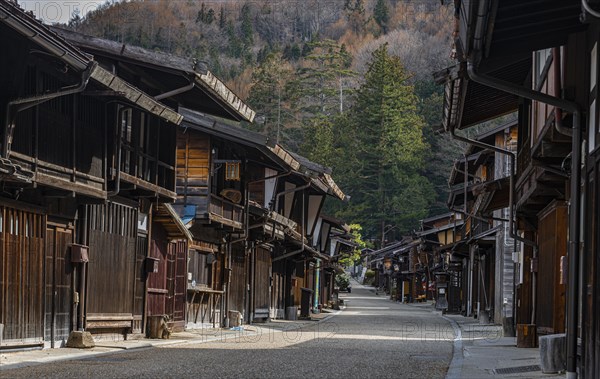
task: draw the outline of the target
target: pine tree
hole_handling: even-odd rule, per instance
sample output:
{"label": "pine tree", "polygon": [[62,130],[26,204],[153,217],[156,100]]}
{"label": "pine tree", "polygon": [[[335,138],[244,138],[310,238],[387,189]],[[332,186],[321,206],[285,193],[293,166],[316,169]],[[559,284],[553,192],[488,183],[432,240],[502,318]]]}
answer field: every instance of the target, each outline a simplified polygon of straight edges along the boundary
{"label": "pine tree", "polygon": [[203,3],[201,4],[201,8],[198,12],[195,23],[205,22],[206,16],[205,4]]}
{"label": "pine tree", "polygon": [[349,1],[346,1],[344,8],[345,9],[348,22],[353,32],[358,35],[363,35],[366,30],[366,26],[368,22],[366,15],[364,4],[363,0],[355,0],[353,4]]}
{"label": "pine tree", "polygon": [[227,27],[227,20],[223,6],[221,6],[219,14],[219,29],[223,30],[224,29]]}
{"label": "pine tree", "polygon": [[251,11],[249,3],[245,3],[242,7],[240,12],[241,18],[241,26],[242,40],[245,45],[250,48],[254,42],[253,31],[253,25],[250,11]]}
{"label": "pine tree", "polygon": [[298,109],[307,117],[323,115],[329,116],[343,112],[345,99],[350,91],[346,84],[346,80],[357,75],[350,68],[352,58],[343,45],[339,45],[334,40],[313,41],[309,45],[308,52],[304,59],[303,65],[296,72],[297,79],[296,83],[299,101],[297,105]]}
{"label": "pine tree", "polygon": [[289,63],[284,60],[280,52],[272,52],[267,55],[264,60],[254,71],[252,75],[252,85],[248,102],[257,113],[257,121],[251,128],[271,137],[274,141],[287,143],[286,132],[288,128],[292,127],[295,120],[295,116],[290,104],[291,91],[289,85],[292,79],[293,71]]}
{"label": "pine tree", "polygon": [[386,0],[378,0],[374,8],[374,19],[381,29],[383,34],[387,34],[388,30],[389,14],[389,10],[387,5]]}
{"label": "pine tree", "polygon": [[352,189],[352,202],[346,211],[342,212],[342,216],[352,221],[361,223],[369,235],[376,235],[389,225],[394,225],[402,232],[409,231],[417,220],[427,215],[428,208],[434,197],[432,186],[421,172],[424,167],[424,156],[427,146],[423,137],[424,122],[417,109],[417,99],[412,86],[408,84],[408,76],[398,58],[389,55],[385,44],[373,53],[363,86],[358,89],[356,101],[349,117],[350,122],[346,125],[339,125],[340,129],[335,135],[346,134],[350,145],[339,151],[349,155],[342,160],[348,166],[344,177],[339,177],[340,182],[345,183]]}

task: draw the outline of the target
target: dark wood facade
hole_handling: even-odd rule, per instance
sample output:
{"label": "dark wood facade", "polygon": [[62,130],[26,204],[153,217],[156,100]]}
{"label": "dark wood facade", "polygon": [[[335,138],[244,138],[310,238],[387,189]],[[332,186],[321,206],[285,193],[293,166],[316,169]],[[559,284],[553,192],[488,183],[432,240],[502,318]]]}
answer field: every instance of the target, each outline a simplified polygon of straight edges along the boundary
{"label": "dark wood facade", "polygon": [[[492,0],[484,13],[478,12],[480,1],[458,2],[457,58],[472,69],[468,76],[462,75],[460,80],[450,79],[447,86],[444,116],[445,129],[453,131],[511,112],[518,112],[519,138],[517,156],[515,205],[516,225],[522,237],[516,260],[517,279],[515,316],[518,324],[526,324],[522,331],[534,326],[538,334],[567,332],[567,375],[588,378],[598,377],[600,364],[598,338],[598,277],[597,273],[598,199],[597,173],[598,151],[598,95],[599,61],[598,48],[600,28],[597,18],[592,16],[579,1],[550,2],[541,7],[531,2],[520,6],[518,14],[512,11],[512,2]],[[597,9],[598,1],[586,1],[584,5]],[[500,79],[507,85],[499,87]],[[519,91],[524,86],[529,92]]]}
{"label": "dark wood facade", "polygon": [[[147,317],[167,315],[174,331],[193,324],[227,325],[229,311],[239,311],[247,323],[282,316],[286,306],[299,305],[301,287],[308,287],[321,294],[319,279],[324,266],[316,260],[329,260],[310,243],[326,194],[344,198],[326,169],[271,143],[268,139],[206,115],[250,122],[255,114],[200,63],[44,26],[11,2],[0,2],[1,11],[11,17],[0,19],[1,48],[7,53],[0,57],[0,104],[2,125],[0,179],[4,191],[0,200],[0,289],[2,296],[0,319],[3,329],[2,347],[37,345],[62,347],[73,330],[88,330],[97,338],[144,333]],[[186,128],[178,128],[184,117],[186,113]],[[178,214],[167,205],[174,201]]]}
{"label": "dark wood facade", "polygon": [[251,308],[254,320],[268,320],[270,316],[271,302],[272,271],[271,250],[263,247],[259,247],[254,250],[252,262],[252,268],[251,272],[253,289],[252,294],[253,294]]}
{"label": "dark wood facade", "polygon": [[537,335],[563,333],[565,326],[566,284],[561,276],[561,259],[563,259],[563,265],[566,265],[567,239],[566,235],[568,215],[567,207],[564,202],[553,202],[539,214],[539,254],[536,262],[537,266],[537,297],[548,300],[539,302],[539,308],[536,312]]}
{"label": "dark wood facade", "polygon": [[136,281],[136,271],[142,268],[136,256],[138,237],[137,229],[138,212],[136,207],[111,202],[106,205],[89,206],[88,214],[89,230],[89,262],[87,266],[86,301],[85,308],[86,312],[85,325],[86,329],[99,332],[105,331],[128,330],[138,333],[142,333],[143,309],[142,304],[136,304],[135,299],[136,286],[144,286],[144,281]]}
{"label": "dark wood facade", "polygon": [[[147,233],[138,233],[138,217],[147,207],[142,199],[147,196],[162,202],[174,199],[175,179],[175,124],[181,121],[181,116],[98,64],[11,2],[1,2],[0,6],[3,16],[0,26],[3,54],[0,60],[2,92],[0,106],[9,112],[2,113],[2,174],[0,180],[5,190],[2,197],[2,275],[0,279],[3,299],[11,300],[11,306],[2,305],[1,318],[5,329],[2,346],[40,344],[59,348],[65,343],[71,331],[84,328],[98,332],[132,333],[142,330],[145,300],[142,264],[147,252]],[[20,278],[13,277],[9,268],[19,269]]]}
{"label": "dark wood facade", "polygon": [[[2,293],[2,298],[0,314],[0,322],[3,326],[3,334],[2,347],[26,344],[40,344],[50,335],[44,329],[44,325],[51,326],[53,321],[52,304],[60,299],[44,298],[45,275],[54,276],[54,257],[50,257],[50,267],[44,262],[47,258],[45,254],[46,218],[45,214],[22,209],[0,202],[0,228],[1,270],[0,289]],[[45,306],[48,302],[50,313],[46,315]],[[51,272],[45,273],[45,268]],[[65,294],[61,290],[61,297]],[[62,272],[59,267],[56,271]]]}

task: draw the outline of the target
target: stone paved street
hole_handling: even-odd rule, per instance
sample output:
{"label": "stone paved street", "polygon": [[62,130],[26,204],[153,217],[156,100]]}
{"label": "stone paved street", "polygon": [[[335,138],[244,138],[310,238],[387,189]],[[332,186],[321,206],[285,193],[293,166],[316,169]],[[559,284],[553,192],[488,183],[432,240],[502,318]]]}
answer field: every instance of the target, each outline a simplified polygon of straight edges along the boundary
{"label": "stone paved street", "polygon": [[63,378],[86,377],[107,378],[140,377],[153,378],[178,377],[278,378],[282,377],[407,378],[444,378],[452,358],[453,330],[447,321],[432,313],[431,309],[398,304],[389,301],[382,295],[377,296],[373,289],[355,285],[351,294],[340,294],[348,307],[340,314],[320,322],[304,323],[300,329],[292,330],[286,326],[277,330],[269,327],[257,328],[251,326],[242,334],[224,336],[216,341],[201,343],[195,342],[102,355],[37,365],[30,367],[0,371],[2,378]]}

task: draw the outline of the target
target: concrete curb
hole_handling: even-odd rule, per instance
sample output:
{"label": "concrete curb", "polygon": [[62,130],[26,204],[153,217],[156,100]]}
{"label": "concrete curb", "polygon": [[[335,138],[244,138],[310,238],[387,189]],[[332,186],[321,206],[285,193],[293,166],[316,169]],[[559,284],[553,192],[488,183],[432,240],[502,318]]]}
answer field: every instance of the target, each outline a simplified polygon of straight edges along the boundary
{"label": "concrete curb", "polygon": [[[86,359],[124,352],[139,351],[158,347],[184,345],[208,343],[218,341],[234,340],[239,338],[254,337],[258,335],[262,335],[262,332],[255,331],[247,334],[235,333],[231,333],[208,337],[204,336],[187,340],[152,340],[132,346],[124,346],[96,345],[97,348],[112,349],[108,351],[90,351],[80,350],[75,353],[58,356],[53,356],[38,358],[34,360],[27,361],[9,364],[3,364],[0,360],[0,372],[50,363],[64,361]],[[343,308],[322,319],[287,327],[280,329],[270,329],[270,333],[280,333],[300,329],[307,326],[316,325],[326,321],[338,315],[346,309],[345,305]]]}
{"label": "concrete curb", "polygon": [[456,321],[443,315],[440,316],[449,322],[452,327],[454,331],[456,336],[454,340],[453,347],[453,355],[448,371],[446,375],[446,379],[458,379],[462,378],[462,369],[464,358],[462,342],[462,332],[459,326]]}

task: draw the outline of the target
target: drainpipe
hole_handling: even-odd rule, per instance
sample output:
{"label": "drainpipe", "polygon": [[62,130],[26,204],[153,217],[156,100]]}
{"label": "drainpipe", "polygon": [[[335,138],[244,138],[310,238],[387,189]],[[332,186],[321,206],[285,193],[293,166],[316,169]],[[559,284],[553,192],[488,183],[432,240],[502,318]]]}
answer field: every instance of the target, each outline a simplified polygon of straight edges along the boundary
{"label": "drainpipe", "polygon": [[467,206],[467,199],[468,179],[468,169],[469,171],[468,164],[468,159],[466,154],[462,154],[464,155],[465,173],[463,174],[464,178],[463,189],[463,199],[464,201],[463,210],[465,214],[466,215],[468,211]]}
{"label": "drainpipe", "polygon": [[583,7],[585,11],[591,15],[596,18],[600,18],[600,12],[594,10],[587,2],[587,0],[581,0],[582,7]]}
{"label": "drainpipe", "polygon": [[276,195],[275,207],[274,208],[277,213],[277,211],[280,197],[283,195],[303,190],[310,187],[311,183],[309,181],[308,183],[302,186],[289,189],[281,192]]}
{"label": "drainpipe", "polygon": [[64,87],[56,92],[42,95],[38,95],[27,98],[13,100],[8,103],[6,107],[6,116],[4,134],[4,140],[2,148],[2,156],[7,159],[9,159],[11,148],[14,128],[16,127],[16,120],[18,113],[53,99],[82,92],[84,91],[90,78],[92,71],[96,64],[95,62],[91,61],[81,75],[81,80],[79,84],[72,86]]}
{"label": "drainpipe", "polygon": [[[304,251],[305,249],[305,242],[304,244],[305,234],[305,194],[303,191],[302,196],[302,208],[301,225],[302,223],[301,232],[301,247],[298,249],[280,256],[273,259],[272,262],[278,261],[295,255]],[[293,192],[304,189],[310,187],[310,183],[307,185],[295,188],[292,190],[283,191],[277,195],[278,197],[283,194]]]}
{"label": "drainpipe", "polygon": [[468,213],[466,213],[462,210],[457,209],[453,207],[452,208],[448,208],[450,211],[462,214],[463,215],[468,216],[480,221],[485,222],[489,222],[490,220],[502,222],[509,222],[509,219],[502,218],[496,217],[490,217],[484,218],[486,217],[480,217],[476,215]]}
{"label": "drainpipe", "polygon": [[[86,296],[85,296],[87,291],[86,284],[86,278],[87,264],[84,262],[79,265],[80,272],[79,293],[79,301],[77,309],[77,330],[81,331],[85,330],[84,325],[85,312],[84,311]],[[88,206],[84,204],[83,209],[83,216],[80,224],[83,225],[82,231],[81,242],[84,245],[89,246],[88,229]]]}
{"label": "drainpipe", "polygon": [[264,182],[268,180],[276,179],[287,176],[291,175],[292,171],[291,170],[284,173],[274,175],[267,177],[254,180],[247,182],[245,186],[245,236],[248,236],[249,230],[249,185],[257,183]]}
{"label": "drainpipe", "polygon": [[[450,131],[453,138],[460,141],[485,149],[491,150],[507,156],[510,158],[509,194],[509,233],[511,237],[532,247],[537,248],[537,244],[534,242],[523,238],[517,235],[514,231],[514,213],[513,209],[514,201],[514,190],[515,162],[516,158],[514,152],[493,145],[489,145],[476,140],[461,136],[457,134],[455,128],[451,128]],[[464,213],[465,215],[469,215],[469,213],[459,211],[459,213]]]}

